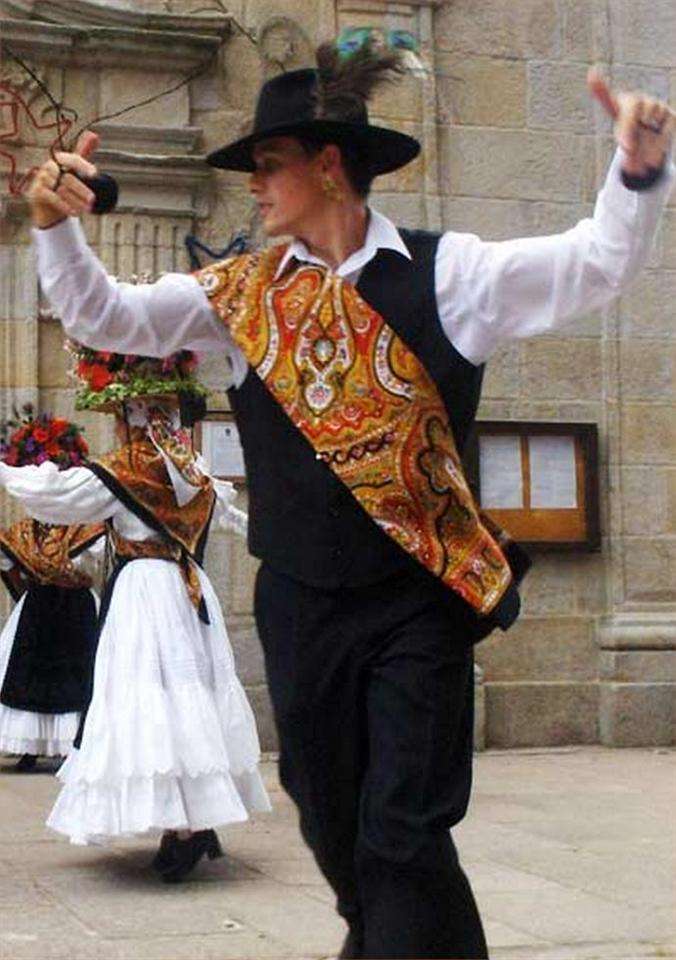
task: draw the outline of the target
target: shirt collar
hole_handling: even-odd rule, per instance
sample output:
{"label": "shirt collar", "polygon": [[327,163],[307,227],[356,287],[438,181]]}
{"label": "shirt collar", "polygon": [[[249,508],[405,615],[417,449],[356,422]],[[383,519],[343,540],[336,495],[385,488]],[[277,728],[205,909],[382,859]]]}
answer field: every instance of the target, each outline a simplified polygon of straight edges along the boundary
{"label": "shirt collar", "polygon": [[[411,255],[396,227],[389,219],[375,210],[369,208],[369,222],[363,246],[348,257],[335,271],[337,275],[344,277],[361,270],[377,253],[380,248],[395,251],[411,261]],[[326,263],[310,252],[301,240],[296,239],[290,243],[279,264],[274,279],[280,278],[293,258],[302,263],[311,263],[326,267]]]}

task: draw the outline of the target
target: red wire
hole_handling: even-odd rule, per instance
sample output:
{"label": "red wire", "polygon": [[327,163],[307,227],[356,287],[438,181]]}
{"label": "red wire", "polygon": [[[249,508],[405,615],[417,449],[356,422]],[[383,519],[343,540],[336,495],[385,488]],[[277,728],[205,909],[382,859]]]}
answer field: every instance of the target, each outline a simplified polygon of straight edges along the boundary
{"label": "red wire", "polygon": [[[22,96],[8,81],[0,82],[0,93],[6,94],[10,99],[0,99],[0,109],[8,107],[10,111],[11,129],[0,134],[0,141],[11,140],[19,136],[19,127],[20,107],[25,113],[34,130],[51,130],[56,129],[57,134],[49,147],[50,153],[53,157],[55,146],[62,146],[63,136],[72,126],[74,121],[69,119],[58,110],[56,120],[49,123],[41,123],[32,111],[30,106]],[[35,166],[31,168],[22,176],[18,175],[16,159],[12,153],[0,148],[0,158],[7,159],[9,166],[9,191],[12,196],[21,196],[30,180],[39,167]]]}

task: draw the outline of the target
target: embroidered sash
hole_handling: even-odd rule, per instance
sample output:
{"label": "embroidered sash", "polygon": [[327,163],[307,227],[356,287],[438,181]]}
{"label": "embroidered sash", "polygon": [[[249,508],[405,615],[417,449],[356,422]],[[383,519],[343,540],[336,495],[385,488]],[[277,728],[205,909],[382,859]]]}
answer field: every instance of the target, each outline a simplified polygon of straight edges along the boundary
{"label": "embroidered sash", "polygon": [[111,543],[116,556],[124,560],[145,559],[162,559],[177,562],[191,602],[199,613],[202,606],[203,595],[195,561],[181,549],[177,543],[152,539],[140,541],[124,538],[111,525],[110,530]]}
{"label": "embroidered sash", "polygon": [[213,485],[208,477],[200,474],[201,490],[186,504],[179,506],[161,453],[145,435],[121,446],[101,457],[88,461],[87,465],[129,509],[143,521],[183,549],[187,554],[198,559],[206,536],[215,500]]}
{"label": "embroidered sash", "polygon": [[92,580],[89,576],[75,567],[73,559],[106,533],[104,524],[55,525],[42,523],[30,518],[25,518],[0,533],[0,548],[27,576],[41,584],[76,589],[91,587]]}
{"label": "embroidered sash", "polygon": [[172,560],[178,562],[191,601],[199,612],[202,606],[202,593],[194,561],[201,561],[216,496],[211,480],[197,471],[192,476],[192,482],[202,488],[187,504],[179,506],[161,453],[148,437],[134,434],[130,442],[99,458],[88,461],[88,465],[120,501],[145,523],[161,535],[161,539],[149,541],[134,541],[125,539],[113,530],[112,537],[113,547],[119,556],[128,559],[143,557]]}
{"label": "embroidered sash", "polygon": [[316,457],[328,465],[377,524],[402,547],[483,615],[495,607],[512,580],[509,565],[496,539],[480,518],[461,467],[448,417],[437,388],[419,360],[353,286],[325,268],[303,264],[274,279],[285,247],[279,246],[262,253],[237,256],[199,271],[196,276],[229,332],[269,391],[315,450]]}

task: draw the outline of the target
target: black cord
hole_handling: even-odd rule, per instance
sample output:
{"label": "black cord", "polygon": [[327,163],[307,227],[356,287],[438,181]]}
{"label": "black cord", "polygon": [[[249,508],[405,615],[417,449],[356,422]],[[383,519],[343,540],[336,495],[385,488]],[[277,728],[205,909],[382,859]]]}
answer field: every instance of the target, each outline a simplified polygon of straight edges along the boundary
{"label": "black cord", "polygon": [[[186,86],[206,73],[217,59],[229,36],[225,35],[221,39],[216,49],[205,61],[183,78],[168,88],[116,111],[90,119],[72,135],[71,142],[74,147],[81,133],[93,124],[117,118],[141,107],[146,106]],[[68,119],[65,114],[71,114],[73,125],[79,118],[78,112],[58,102],[48,87],[22,59],[11,48],[3,39],[0,46],[24,71],[34,81],[56,111],[57,121],[57,131],[59,147],[66,152],[66,147],[61,129],[62,118]],[[238,31],[254,45],[258,45],[255,35],[236,20],[227,10],[221,0],[214,0],[214,5],[197,9],[191,13],[208,12],[223,13]]]}

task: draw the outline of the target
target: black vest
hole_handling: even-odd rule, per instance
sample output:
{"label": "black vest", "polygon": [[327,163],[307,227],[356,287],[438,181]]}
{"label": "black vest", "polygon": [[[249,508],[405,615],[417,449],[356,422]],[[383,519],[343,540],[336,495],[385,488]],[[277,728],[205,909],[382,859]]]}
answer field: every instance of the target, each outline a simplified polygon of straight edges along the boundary
{"label": "black vest", "polygon": [[[420,569],[419,564],[378,527],[327,465],[317,460],[313,448],[278,405],[251,367],[242,387],[229,391],[243,446],[249,492],[249,550],[278,572],[313,586],[330,589],[372,583],[405,569]],[[363,269],[357,288],[367,302],[380,313],[423,364],[435,382],[451,421],[460,453],[476,416],[484,368],[473,366],[458,353],[443,332],[438,315],[435,292],[435,259],[439,235],[401,230],[401,235],[413,257],[412,262],[394,251],[382,250]]]}

